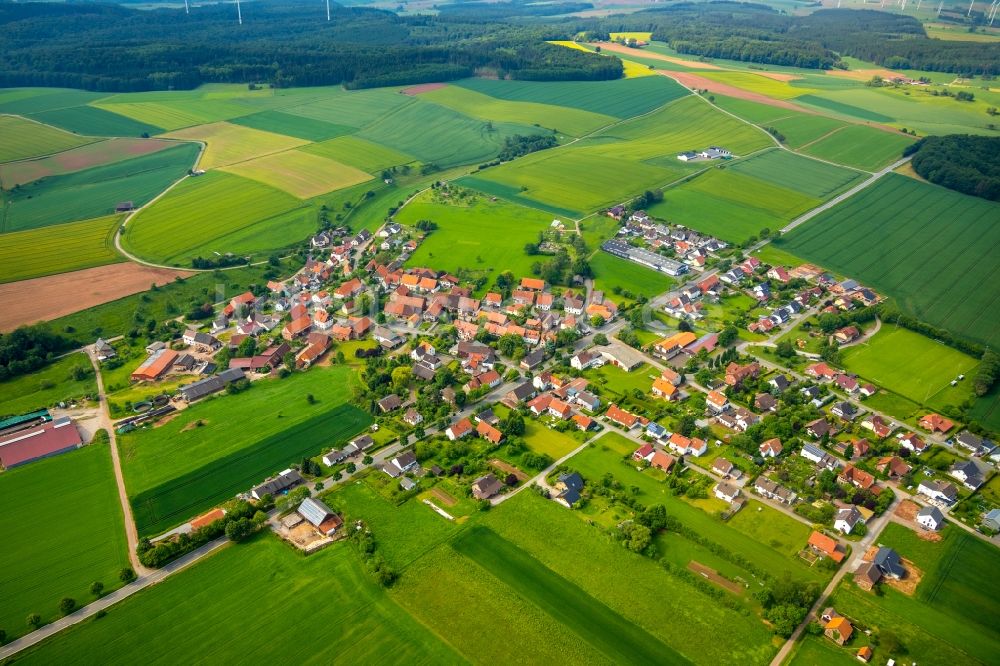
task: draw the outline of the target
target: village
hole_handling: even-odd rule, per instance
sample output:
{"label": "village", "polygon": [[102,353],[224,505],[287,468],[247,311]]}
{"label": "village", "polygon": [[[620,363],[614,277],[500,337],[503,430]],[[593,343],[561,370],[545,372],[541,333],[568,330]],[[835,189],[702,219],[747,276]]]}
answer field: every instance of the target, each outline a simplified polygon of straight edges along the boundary
{"label": "village", "polygon": [[[344,517],[323,499],[336,485],[372,468],[385,495],[397,503],[417,497],[444,521],[463,521],[462,512],[495,506],[530,488],[571,511],[607,501],[596,479],[573,466],[576,453],[618,437],[630,446],[622,460],[645,475],[713,501],[722,520],[730,520],[753,500],[810,527],[799,557],[852,577],[863,590],[904,583],[912,566],[893,549],[878,546],[877,536],[889,521],[904,524],[931,539],[947,522],[950,509],[989,480],[1000,457],[998,446],[936,413],[926,413],[915,428],[865,405],[880,389],[835,366],[801,340],[782,349],[779,337],[811,317],[830,315],[839,325],[815,332],[825,350],[863,341],[871,321],[855,316],[881,300],[874,291],[850,279],[839,280],[811,265],[771,266],[752,256],[719,256],[728,247],[721,241],[653,220],[643,212],[612,209],[606,213],[622,223],[618,236],[600,249],[687,281],[643,305],[605,294],[585,282],[563,287],[532,276],[499,275],[493,286],[480,290],[448,272],[405,264],[421,240],[420,231],[389,222],[375,232],[322,231],[310,240],[312,256],[294,276],[230,297],[200,321],[138,349],[125,340],[96,340],[91,354],[143,392],[142,399],[111,407],[118,435],[153,426],[203,399],[237,400],[257,382],[275,381],[318,365],[356,363],[370,382],[353,400],[375,420],[369,428],[249,487],[237,499],[266,508],[270,527],[283,539],[309,553],[347,536]],[[0,423],[0,463],[9,468],[81,446],[84,441],[70,419],[44,410]],[[822,633],[839,646],[849,644],[863,662],[872,650],[851,637],[864,618],[846,618],[830,607],[818,616]],[[741,316],[748,340],[731,324],[705,331],[714,309],[737,298],[750,303],[755,316]],[[559,457],[524,450],[527,433],[555,432],[572,439],[575,448]],[[225,520],[227,509],[221,505],[150,541],[153,548]],[[982,538],[1000,530],[1000,510],[994,508],[977,517]]]}

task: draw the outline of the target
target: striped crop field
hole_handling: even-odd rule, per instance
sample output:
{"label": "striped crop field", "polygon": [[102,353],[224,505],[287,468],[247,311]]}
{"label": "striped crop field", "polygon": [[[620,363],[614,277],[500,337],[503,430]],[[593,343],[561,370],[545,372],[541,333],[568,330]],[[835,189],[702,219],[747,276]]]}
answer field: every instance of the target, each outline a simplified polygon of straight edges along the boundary
{"label": "striped crop field", "polygon": [[413,157],[400,152],[390,147],[374,143],[353,135],[346,135],[299,148],[301,151],[328,158],[357,168],[368,173],[374,174],[389,167],[405,165],[417,161]]}
{"label": "striped crop field", "polygon": [[163,150],[81,170],[36,180],[4,194],[4,204],[0,218],[0,231],[13,231],[29,229],[83,219],[89,219],[113,213],[119,202],[130,201],[137,207],[144,205],[185,174],[192,166],[198,151],[198,145],[187,143],[172,145]]}
{"label": "striped crop field", "polygon": [[924,321],[994,347],[1000,342],[1000,268],[995,259],[1000,248],[1000,204],[965,195],[901,175],[889,174],[876,184],[809,221],[778,241],[780,248],[854,278],[897,300],[902,308]]}
{"label": "striped crop field", "polygon": [[37,229],[0,234],[0,283],[15,281],[78,270],[124,260],[114,249],[114,233],[121,220],[120,214]]}
{"label": "striped crop field", "polygon": [[44,157],[0,164],[0,184],[7,189],[46,177],[78,171],[97,166],[122,161],[130,158],[160,151],[178,145],[174,142],[151,139],[127,139],[123,138],[99,141]]}
{"label": "striped crop field", "polygon": [[229,252],[240,254],[286,247],[292,239],[303,238],[315,229],[315,223],[304,216],[310,212],[299,199],[287,193],[259,182],[221,171],[215,171],[196,178],[188,178],[130,221],[126,228],[122,241],[125,247],[139,256],[160,263],[188,266],[191,258]]}
{"label": "striped crop field", "polygon": [[98,140],[90,137],[81,137],[47,125],[20,117],[0,115],[0,163],[56,153]]}
{"label": "striped crop field", "polygon": [[548,104],[523,101],[514,101],[498,99],[454,84],[419,94],[421,99],[427,100],[465,114],[484,120],[519,123],[540,126],[573,136],[577,136],[591,132],[619,120],[613,116]]}
{"label": "striped crop field", "polygon": [[289,193],[301,199],[306,199],[371,180],[373,176],[360,170],[324,157],[298,150],[290,150],[257,158],[228,167],[223,167],[224,170],[267,184]]}
{"label": "striped crop field", "polygon": [[210,169],[242,162],[265,155],[291,149],[309,143],[305,140],[241,126],[225,122],[217,122],[181,130],[164,135],[167,138],[204,142],[207,146],[197,166],[202,169]]}

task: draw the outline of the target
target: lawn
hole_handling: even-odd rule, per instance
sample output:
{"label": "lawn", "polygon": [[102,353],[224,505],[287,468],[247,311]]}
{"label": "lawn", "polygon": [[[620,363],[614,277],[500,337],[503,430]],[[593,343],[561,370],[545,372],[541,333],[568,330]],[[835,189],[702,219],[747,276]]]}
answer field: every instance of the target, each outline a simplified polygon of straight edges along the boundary
{"label": "lawn", "polygon": [[489,160],[498,153],[506,138],[516,135],[531,135],[548,133],[544,130],[527,124],[504,122],[489,122],[461,114],[451,109],[428,102],[420,102],[404,106],[366,126],[357,133],[359,137],[414,156],[422,162],[443,168]]}
{"label": "lawn", "polygon": [[[393,568],[401,570],[407,567],[429,551],[453,536],[458,529],[455,523],[447,521],[421,502],[411,500],[397,506],[383,497],[372,487],[388,477],[381,470],[373,469],[368,474],[370,478],[355,480],[348,484],[336,487],[333,491],[323,495],[323,499],[330,506],[343,513],[347,522],[358,520],[363,521],[379,543],[380,551]],[[425,487],[429,480],[424,480],[420,484]]]}
{"label": "lawn", "polygon": [[323,141],[354,132],[354,128],[349,126],[337,124],[275,110],[269,110],[233,119],[232,123],[246,127],[314,142]]}
{"label": "lawn", "polygon": [[[217,170],[199,177],[186,179],[153,205],[136,216],[127,226],[122,239],[124,246],[142,257],[164,263],[187,265],[190,257],[229,253],[239,254],[276,249],[306,237],[315,230],[315,211],[291,195],[253,180]],[[188,233],[197,228],[198,234]]]}
{"label": "lawn", "polygon": [[[0,383],[0,416],[16,415],[56,405],[60,402],[72,402],[86,395],[96,395],[97,389],[91,362],[83,355],[74,353],[55,361],[41,369]],[[78,367],[87,374],[79,381],[73,378],[74,372]]]}
{"label": "lawn", "polygon": [[[245,394],[229,395],[224,394],[199,402],[159,427],[143,429],[119,437],[127,486],[140,533],[154,535],[251,486],[292,463],[338,445],[364,428],[371,421],[365,414],[347,404],[349,367],[336,366],[299,373],[285,379],[255,383]],[[306,401],[306,394],[315,395],[315,405]]]}
{"label": "lawn", "polygon": [[607,297],[615,301],[622,300],[613,292],[616,286],[636,296],[642,295],[648,298],[667,291],[675,284],[674,280],[665,274],[642,265],[615,256],[598,249],[590,258],[589,262],[594,274],[595,288],[605,291]]}
{"label": "lawn", "polygon": [[519,595],[533,603],[557,621],[573,631],[615,663],[637,663],[690,664],[689,660],[587,593],[575,584],[557,574],[514,544],[482,526],[473,526],[452,543],[456,550],[514,589]]}
{"label": "lawn", "polygon": [[[349,544],[338,544],[305,558],[270,534],[257,537],[250,544],[229,546],[203,562],[111,608],[106,617],[73,627],[18,657],[19,662],[44,664],[73,662],[81,655],[100,654],[104,664],[125,664],[153,661],[177,663],[240,661],[249,654],[269,662],[326,664],[341,657],[362,663],[382,663],[399,660],[419,664],[460,664],[461,657],[412,617],[372,581]],[[289,640],[289,636],[302,636],[303,640]],[[222,618],[240,618],[228,623]]]}
{"label": "lawn", "polygon": [[209,123],[165,134],[165,138],[204,142],[206,147],[198,163],[200,169],[209,169],[239,163],[261,156],[286,150],[306,144],[305,140],[224,122]]}
{"label": "lawn", "polygon": [[581,136],[620,120],[614,116],[560,106],[523,101],[503,100],[457,85],[448,86],[420,94],[420,98],[449,108],[461,113],[483,120],[518,123],[529,125],[536,125],[573,136]]}
{"label": "lawn", "polygon": [[389,167],[405,165],[414,162],[414,158],[391,148],[365,140],[353,135],[348,135],[317,143],[311,144],[299,150],[335,160],[341,163],[350,165],[368,173],[374,174]]}
{"label": "lawn", "polygon": [[554,461],[569,453],[583,443],[568,435],[547,427],[535,420],[526,420],[526,430],[523,437],[528,447],[534,452],[549,455]]}
{"label": "lawn", "polygon": [[114,232],[121,220],[121,215],[115,215],[38,229],[0,234],[0,283],[20,280],[78,270],[117,262],[124,260],[114,249]]}
{"label": "lawn", "polygon": [[504,81],[482,78],[460,80],[456,85],[499,99],[562,106],[622,118],[629,118],[647,113],[688,94],[686,89],[666,77],[641,77],[637,78],[595,82],[550,82]]}
{"label": "lawn", "polygon": [[787,662],[788,666],[845,666],[858,663],[856,656],[857,647],[840,647],[824,636],[813,636],[807,633],[795,649],[789,662]]}
{"label": "lawn", "polygon": [[46,157],[19,161],[0,165],[0,181],[5,189],[9,189],[45,177],[79,171],[104,164],[108,164],[155,152],[176,146],[175,142],[150,139],[122,139],[105,140],[87,144]]}
{"label": "lawn", "polygon": [[80,137],[53,127],[16,116],[0,116],[0,163],[55,153],[97,140],[90,137]]}
{"label": "lawn", "polygon": [[637,390],[648,394],[654,380],[660,373],[654,368],[644,363],[629,373],[616,366],[607,364],[595,369],[590,369],[585,372],[585,376],[600,387],[620,396]]}
{"label": "lawn", "polygon": [[[766,663],[774,653],[770,631],[756,618],[728,609],[667,572],[653,560],[631,553],[580,518],[576,513],[530,493],[522,493],[486,514],[482,523],[522,551],[541,567],[625,619],[657,641],[669,646],[675,653],[665,652],[648,663],[675,663],[679,657],[697,664],[739,663]],[[611,620],[598,619],[585,630],[590,632],[616,626]],[[516,577],[498,565],[506,582]],[[586,613],[579,603],[571,612]],[[538,601],[546,609],[552,598]],[[720,626],[727,627],[723,635],[718,630]]]}
{"label": "lawn", "polygon": [[6,498],[6,507],[0,518],[0,532],[4,545],[0,555],[0,624],[7,632],[8,639],[27,632],[25,617],[37,612],[45,623],[58,619],[60,599],[68,596],[83,605],[91,600],[90,586],[93,581],[103,581],[107,592],[119,587],[118,572],[129,563],[121,508],[119,503],[108,443],[100,443],[0,473],[0,496]]}
{"label": "lawn", "polygon": [[301,150],[290,150],[249,160],[223,169],[241,176],[264,183],[289,193],[301,199],[308,199],[334,190],[348,187],[371,180],[371,175],[348,165]]}
{"label": "lawn", "polygon": [[154,153],[61,175],[55,175],[23,185],[15,191],[2,194],[5,203],[0,231],[17,231],[108,215],[114,212],[117,203],[131,200],[135,206],[144,205],[181,177],[191,168],[199,148],[193,144],[181,144]]}
{"label": "lawn", "polygon": [[812,530],[809,526],[782,513],[756,500],[749,500],[745,507],[727,522],[731,527],[760,543],[764,543],[793,559],[801,551]]}
{"label": "lawn", "polygon": [[925,321],[989,345],[1000,344],[1000,329],[995,324],[1000,318],[1000,272],[995,271],[994,250],[1000,243],[1000,204],[962,194],[897,174],[889,174],[872,186],[814,218],[776,242],[779,248],[855,279],[895,299],[901,308]]}
{"label": "lawn", "polygon": [[516,277],[531,275],[531,265],[546,258],[528,255],[523,251],[526,244],[538,242],[538,233],[548,229],[553,217],[542,212],[503,201],[490,201],[486,196],[472,191],[458,192],[452,189],[450,199],[433,190],[426,192],[396,214],[396,220],[403,224],[414,225],[421,220],[429,220],[437,224],[438,228],[430,234],[408,260],[408,265],[423,266],[434,266],[439,270],[454,272],[464,269],[489,273],[494,277],[503,271],[511,270]]}
{"label": "lawn", "polygon": [[[884,322],[881,330],[865,343],[853,346],[843,351],[842,360],[844,367],[862,377],[918,403],[937,408],[947,405],[958,405],[972,395],[971,378],[979,361],[953,348],[909,330]],[[953,388],[949,384],[961,373],[968,377]]]}
{"label": "lawn", "polygon": [[849,125],[803,148],[801,152],[823,159],[853,167],[873,171],[888,165],[900,159],[903,151],[915,139],[898,134],[860,125]]}

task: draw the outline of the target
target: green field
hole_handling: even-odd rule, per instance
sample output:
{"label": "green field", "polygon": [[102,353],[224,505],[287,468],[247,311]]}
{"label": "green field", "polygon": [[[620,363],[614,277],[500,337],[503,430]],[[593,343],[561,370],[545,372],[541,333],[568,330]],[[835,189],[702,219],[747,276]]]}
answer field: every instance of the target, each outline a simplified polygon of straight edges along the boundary
{"label": "green field", "polygon": [[[60,402],[71,402],[87,395],[96,395],[97,389],[90,361],[83,355],[74,353],[56,361],[35,372],[17,377],[0,383],[0,416],[16,415],[56,405]],[[80,380],[72,379],[75,368],[81,368],[88,374]]]}
{"label": "green field", "polygon": [[323,141],[354,132],[354,128],[347,126],[273,110],[269,110],[231,120],[235,124],[255,129],[311,141]]}
{"label": "green field", "polygon": [[[282,380],[256,384],[244,394],[219,396],[194,405],[160,427],[130,433],[119,438],[127,487],[140,534],[154,535],[262,481],[267,476],[308,455],[315,455],[342,442],[362,429],[371,421],[363,412],[345,404],[348,394],[347,377],[352,371],[344,365],[328,369],[317,369]],[[305,399],[306,393],[313,393],[317,402],[311,406]]]}
{"label": "green field", "polygon": [[890,164],[901,158],[903,150],[915,140],[898,134],[859,125],[850,125],[831,134],[822,139],[803,148],[803,153],[849,166],[873,171]]}
{"label": "green field", "polygon": [[[652,560],[629,552],[580,518],[576,513],[527,493],[522,493],[491,512],[482,520],[485,525],[550,571],[673,650],[648,663],[671,663],[679,657],[698,664],[741,663],[765,663],[775,654],[770,632],[758,618],[728,609],[669,573]],[[498,567],[503,580],[516,587],[515,577]],[[609,620],[590,625],[589,631],[614,626]],[[718,632],[720,626],[727,627],[724,635]],[[599,475],[584,476],[589,479],[599,479]]]}
{"label": "green field", "polygon": [[90,137],[79,137],[53,127],[15,116],[0,116],[0,163],[55,153],[97,140]]}
{"label": "green field", "polygon": [[31,118],[66,130],[77,134],[93,136],[132,137],[151,136],[164,131],[160,126],[142,122],[95,106],[81,105],[70,107],[53,109],[32,114]]}
{"label": "green field", "polygon": [[531,102],[502,100],[470,89],[455,85],[451,85],[420,94],[418,98],[438,104],[469,116],[485,120],[535,125],[573,136],[578,136],[589,133],[619,120],[613,116],[548,104],[540,104]]}
{"label": "green field", "polygon": [[131,201],[138,207],[151,200],[190,169],[199,149],[195,144],[181,144],[158,152],[62,175],[56,175],[26,184],[14,191],[3,193],[4,205],[0,231],[18,231],[107,215],[114,212],[116,204],[123,201]]}
{"label": "green field", "polygon": [[324,121],[330,123],[358,128],[365,126],[401,107],[418,103],[414,98],[401,94],[395,88],[384,88],[354,91],[347,91],[340,88],[332,89],[323,89],[323,97],[298,105],[281,109],[286,113]]}
{"label": "green field", "polygon": [[223,169],[230,172],[262,183],[277,188],[301,199],[306,199],[325,194],[331,191],[348,187],[372,180],[372,176],[351,166],[311,153],[298,150],[290,150],[249,160]]}
{"label": "green field", "polygon": [[907,329],[884,323],[882,329],[864,344],[856,345],[842,351],[842,362],[845,368],[854,373],[917,403],[939,409],[946,405],[959,405],[973,394],[969,378],[952,388],[950,384],[960,373],[972,378],[978,360],[950,347]]}
{"label": "green field", "polygon": [[0,113],[20,115],[28,115],[58,109],[80,106],[106,97],[105,93],[90,92],[79,90],[55,88],[16,88],[14,89],[5,89],[0,97]]}
{"label": "green field", "polygon": [[599,602],[573,583],[558,575],[515,545],[483,526],[475,526],[465,531],[452,545],[456,550],[514,589],[518,594],[532,602],[616,663],[636,663],[687,664],[691,662],[605,605]]}
{"label": "green field", "polygon": [[862,173],[803,157],[789,151],[778,149],[760,153],[732,165],[729,169],[811,197],[826,199],[861,181]]}
{"label": "green field", "polygon": [[612,292],[616,286],[630,292],[635,296],[642,295],[648,298],[668,290],[675,282],[665,274],[599,250],[589,260],[594,273],[595,287],[604,291],[609,299],[622,300]]}
{"label": "green field", "polygon": [[103,99],[93,104],[97,107],[132,119],[138,122],[153,125],[171,130],[223,121],[252,113],[252,109],[227,99],[202,99],[189,97],[162,101],[140,101],[142,96],[126,94]]}
{"label": "green field", "polygon": [[997,553],[995,547],[961,531],[954,526],[946,528],[943,541],[936,543],[920,540],[906,527],[890,523],[880,537],[881,542],[892,547],[922,570],[923,577],[913,598],[889,588],[882,597],[861,591],[849,582],[841,583],[831,601],[840,613],[863,620],[866,625],[895,633],[911,655],[920,655],[920,661],[928,663],[991,664],[1000,648],[1000,634],[992,620],[997,614],[996,579]]}
{"label": "green field", "polygon": [[[382,663],[399,660],[415,664],[461,664],[459,656],[394,602],[364,571],[352,547],[342,543],[305,558],[268,533],[246,545],[230,546],[203,562],[113,607],[105,618],[78,625],[18,657],[19,663],[34,664],[68,663],[83,655],[100,654],[103,664],[125,664],[152,661],[178,663],[239,661],[251,653],[257,658],[280,663],[327,664],[347,655],[361,663]],[[221,619],[240,618],[228,623]]]}
{"label": "green field", "polygon": [[204,142],[206,147],[198,162],[198,168],[208,169],[240,163],[258,157],[291,149],[306,144],[305,140],[224,122],[218,122],[209,124],[195,126],[165,134],[165,138]]}
{"label": "green field", "polygon": [[502,201],[492,202],[480,194],[471,191],[463,198],[456,198],[454,191],[451,199],[444,199],[434,191],[427,191],[398,213],[395,219],[400,223],[414,225],[420,220],[431,220],[440,227],[431,233],[407,261],[412,266],[434,266],[439,270],[457,272],[462,269],[492,273],[493,277],[508,269],[518,277],[531,275],[531,264],[545,259],[540,256],[530,256],[524,253],[524,244],[537,242],[539,232],[546,230],[553,218],[539,211]]}
{"label": "green field", "polygon": [[[785,144],[794,149],[798,149],[804,145],[813,143],[837,130],[846,126],[845,122],[824,116],[800,113],[796,113],[786,116],[781,116],[781,110],[775,108],[776,119],[770,119],[768,113],[760,116],[768,120],[759,123],[778,130],[785,138]],[[722,108],[728,108],[729,104],[721,103]],[[739,109],[735,109],[734,112],[739,113]]]}
{"label": "green field", "polygon": [[66,596],[82,605],[94,599],[89,590],[92,581],[102,581],[107,592],[121,586],[117,573],[129,563],[123,522],[108,444],[102,443],[40,461],[36,461],[0,474],[0,493],[7,505],[0,519],[0,533],[5,547],[0,552],[0,626],[7,631],[8,639],[27,632],[25,617],[37,612],[45,623],[59,618],[59,601]]}
{"label": "green field", "polygon": [[709,170],[689,181],[665,191],[663,201],[649,208],[650,214],[703,232],[733,243],[739,243],[767,228],[773,232],[803,213],[821,204],[821,198],[804,194],[746,174],[736,169],[737,163],[731,168]]}
{"label": "green field", "polygon": [[745,155],[770,144],[763,132],[710,108],[702,100],[690,98],[681,100],[653,113],[601,131],[574,144],[539,152],[480,173],[477,178],[517,191],[519,196],[550,206],[585,213],[626,200],[645,189],[663,186],[706,166],[685,164],[676,159],[677,153],[710,145],[724,145],[738,155]]}
{"label": "green field", "polygon": [[622,118],[629,118],[647,113],[669,102],[689,94],[687,90],[667,77],[642,77],[612,81],[592,82],[549,82],[503,81],[483,78],[458,81],[457,85],[499,99],[562,106]]}
{"label": "green field", "polygon": [[117,262],[124,260],[114,249],[114,232],[121,220],[121,216],[109,216],[38,229],[0,234],[0,283],[15,281],[78,270]]}
{"label": "green field", "polygon": [[403,106],[371,123],[358,132],[359,137],[414,156],[424,163],[447,167],[487,160],[495,156],[506,138],[515,135],[541,134],[545,131],[530,125],[505,122],[490,123],[461,114],[448,108],[427,102],[419,102]]}
{"label": "green field", "polygon": [[856,657],[857,648],[855,646],[845,647],[838,646],[830,640],[823,636],[813,636],[806,633],[804,637],[797,645],[787,666],[846,666],[859,663]]}
{"label": "green field", "polygon": [[895,299],[903,309],[932,324],[990,345],[1000,344],[1000,272],[994,259],[996,246],[1000,245],[1000,205],[895,174],[889,174],[871,187],[809,221],[778,241],[779,248],[855,279]]}
{"label": "green field", "polygon": [[315,211],[290,194],[249,179],[218,170],[199,177],[185,179],[151,207],[138,214],[127,226],[122,241],[126,248],[147,259],[185,265],[191,257],[230,252],[237,254],[281,248],[315,231]]}
{"label": "green field", "polygon": [[408,164],[415,161],[413,157],[404,154],[392,148],[367,141],[356,136],[348,135],[302,147],[300,150],[335,160],[342,163],[351,165],[369,173],[375,173],[386,168]]}

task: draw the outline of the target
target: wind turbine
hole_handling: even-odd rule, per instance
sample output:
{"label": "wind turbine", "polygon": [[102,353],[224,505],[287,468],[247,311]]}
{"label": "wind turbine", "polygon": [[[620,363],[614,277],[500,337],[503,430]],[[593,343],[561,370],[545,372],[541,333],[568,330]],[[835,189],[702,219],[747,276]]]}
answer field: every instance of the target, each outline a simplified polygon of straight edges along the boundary
{"label": "wind turbine", "polygon": [[971,0],[970,2],[970,6],[967,15],[967,17],[971,17],[971,11],[972,11],[975,0]]}
{"label": "wind turbine", "polygon": [[330,4],[329,0],[326,0],[326,11],[327,21],[331,21]]}
{"label": "wind turbine", "polygon": [[239,25],[242,25],[242,18],[240,4],[240,0],[236,0],[236,4],[238,15],[238,21]]}
{"label": "wind turbine", "polygon": [[188,0],[185,0],[185,13],[189,15],[189,7]]}
{"label": "wind turbine", "polygon": [[937,13],[937,17],[939,17],[943,7],[943,0],[940,1]]}

